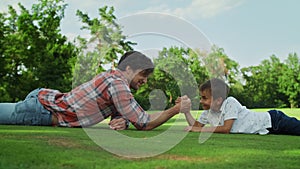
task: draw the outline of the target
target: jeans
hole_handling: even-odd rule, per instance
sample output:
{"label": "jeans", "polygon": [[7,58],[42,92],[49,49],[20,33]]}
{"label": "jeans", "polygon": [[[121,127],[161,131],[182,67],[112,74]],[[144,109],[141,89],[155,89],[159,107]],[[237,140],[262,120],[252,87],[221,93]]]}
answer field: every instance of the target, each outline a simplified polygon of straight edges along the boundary
{"label": "jeans", "polygon": [[34,90],[28,94],[24,101],[21,101],[17,103],[0,103],[0,124],[24,125],[32,125],[47,126],[51,126],[52,124],[52,113],[43,107],[43,105],[39,102],[38,98],[38,94],[41,89],[36,89]]}
{"label": "jeans", "polygon": [[286,115],[282,112],[277,110],[270,110],[269,113],[271,117],[272,128],[270,128],[268,129],[271,135],[272,134],[281,134],[296,135],[300,135],[300,121],[293,117],[290,117]]}

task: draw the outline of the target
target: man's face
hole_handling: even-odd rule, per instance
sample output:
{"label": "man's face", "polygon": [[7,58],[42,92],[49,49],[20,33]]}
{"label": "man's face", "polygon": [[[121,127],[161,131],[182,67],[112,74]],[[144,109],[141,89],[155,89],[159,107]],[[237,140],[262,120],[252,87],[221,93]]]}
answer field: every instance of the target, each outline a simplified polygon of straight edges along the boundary
{"label": "man's face", "polygon": [[147,83],[148,76],[146,76],[140,72],[142,71],[140,70],[138,70],[133,73],[135,74],[130,83],[130,88],[135,89],[135,90],[139,89],[140,86],[146,83]]}

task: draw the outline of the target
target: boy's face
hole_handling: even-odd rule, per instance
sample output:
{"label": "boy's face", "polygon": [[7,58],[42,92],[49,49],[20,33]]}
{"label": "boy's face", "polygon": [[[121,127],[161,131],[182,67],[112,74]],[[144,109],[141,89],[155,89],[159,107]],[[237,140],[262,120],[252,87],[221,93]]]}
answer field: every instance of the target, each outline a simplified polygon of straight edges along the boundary
{"label": "boy's face", "polygon": [[209,110],[212,102],[212,99],[211,94],[209,90],[202,90],[204,91],[200,91],[200,96],[201,96],[200,100],[200,104],[201,104],[203,109],[205,110]]}
{"label": "boy's face", "polygon": [[220,98],[214,100],[211,94],[210,90],[206,89],[207,90],[200,91],[200,97],[201,95],[200,104],[201,104],[203,109],[206,110],[212,109],[210,110],[215,111],[217,111],[215,112],[219,111],[222,103],[222,99]]}

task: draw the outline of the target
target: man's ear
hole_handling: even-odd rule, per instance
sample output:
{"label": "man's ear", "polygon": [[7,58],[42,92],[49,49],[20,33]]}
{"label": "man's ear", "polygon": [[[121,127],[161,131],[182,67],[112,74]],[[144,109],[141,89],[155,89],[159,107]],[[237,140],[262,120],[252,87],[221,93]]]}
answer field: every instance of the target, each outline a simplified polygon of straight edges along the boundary
{"label": "man's ear", "polygon": [[134,71],[132,69],[130,66],[126,66],[125,71],[129,76],[133,76]]}
{"label": "man's ear", "polygon": [[126,66],[125,71],[132,71],[131,67],[130,66]]}
{"label": "man's ear", "polygon": [[135,77],[135,73],[133,69],[129,66],[126,66],[125,70],[126,76],[127,74],[127,79],[130,81]]}

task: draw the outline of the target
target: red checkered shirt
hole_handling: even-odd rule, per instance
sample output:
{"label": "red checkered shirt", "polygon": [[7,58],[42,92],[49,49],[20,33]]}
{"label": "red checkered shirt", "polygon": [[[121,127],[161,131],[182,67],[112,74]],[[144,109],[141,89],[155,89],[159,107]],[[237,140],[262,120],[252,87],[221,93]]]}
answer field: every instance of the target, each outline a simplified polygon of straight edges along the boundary
{"label": "red checkered shirt", "polygon": [[58,90],[46,89],[42,89],[39,93],[38,99],[44,107],[53,113],[58,119],[59,126],[77,127],[80,126],[90,126],[98,123],[110,116],[122,116],[129,120],[137,129],[141,129],[145,128],[150,119],[148,115],[135,100],[130,90],[128,82],[120,70],[110,70],[96,76],[95,78],[75,88],[67,93],[62,93]]}

